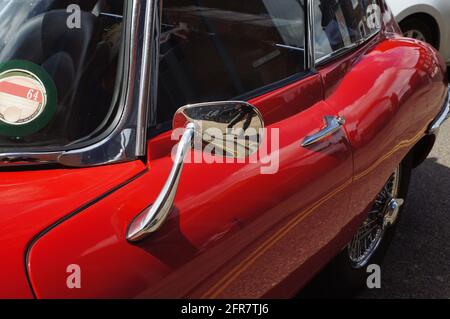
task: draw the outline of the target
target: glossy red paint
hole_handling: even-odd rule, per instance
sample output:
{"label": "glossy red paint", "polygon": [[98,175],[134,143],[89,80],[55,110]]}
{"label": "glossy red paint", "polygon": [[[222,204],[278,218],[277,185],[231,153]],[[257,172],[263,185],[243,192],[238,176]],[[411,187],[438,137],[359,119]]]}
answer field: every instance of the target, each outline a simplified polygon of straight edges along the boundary
{"label": "glossy red paint", "polygon": [[397,37],[379,42],[379,39],[374,39],[373,43],[368,45],[372,49],[357,58],[350,57],[327,66],[318,71],[324,79],[325,100],[335,112],[346,118],[346,128],[353,148],[355,167],[355,171],[351,211],[364,212],[366,207],[376,196],[394,169],[425,134],[435,116],[439,113],[445,100],[447,91],[443,75],[445,66],[436,57],[436,52],[431,46],[407,39]]}
{"label": "glossy red paint", "polygon": [[[129,179],[145,169],[143,162],[136,162],[103,167],[80,169],[48,169],[38,170],[4,171],[0,172],[0,227],[2,231],[0,237],[0,270],[0,298],[32,298],[33,294],[26,277],[25,254],[28,245],[37,234],[77,209]],[[50,259],[46,264],[52,263]]]}
{"label": "glossy red paint", "polygon": [[[172,164],[170,153],[175,142],[165,133],[149,141],[148,171],[132,181],[97,201],[92,200],[143,170],[145,166],[140,162],[79,170],[59,170],[36,172],[4,173],[9,187],[0,193],[3,213],[7,209],[12,213],[0,215],[0,227],[15,230],[3,236],[1,249],[12,248],[14,253],[5,252],[7,270],[0,274],[16,296],[30,296],[23,267],[27,244],[39,234],[27,251],[27,268],[32,288],[38,298],[132,297],[205,297],[288,297],[295,293],[318,271],[346,245],[365,215],[366,209],[395,167],[421,138],[443,103],[446,86],[442,61],[430,46],[395,36],[397,27],[391,16],[385,14],[383,32],[362,48],[318,69],[318,73],[249,101],[259,108],[269,128],[279,130],[279,172],[271,175],[260,175],[260,169],[269,165],[263,161],[276,158],[270,134],[265,142],[269,147],[268,154],[255,164],[185,164],[175,203],[175,211],[163,228],[140,243],[132,244],[125,241],[126,230],[132,219],[153,202],[164,184]],[[304,137],[323,127],[323,115],[341,115],[347,119],[345,129],[311,148],[302,148],[300,144]],[[66,269],[71,263],[81,266],[82,289],[68,289]],[[31,192],[32,201],[18,203],[17,198],[28,198]],[[11,296],[6,288],[1,287],[0,296]],[[71,215],[67,215],[87,202],[93,202]]]}
{"label": "glossy red paint", "polygon": [[[139,244],[130,244],[125,240],[126,229],[132,219],[154,200],[167,177],[171,165],[170,152],[149,159],[150,171],[129,185],[52,230],[35,244],[28,255],[31,281],[38,297],[210,297],[261,297],[301,266],[316,269],[328,260],[323,259],[310,266],[305,262],[331,243],[340,248],[346,243],[334,241],[344,226],[354,218],[348,209],[353,166],[350,147],[345,136],[341,133],[311,148],[300,147],[303,138],[323,126],[323,114],[331,115],[331,110],[321,100],[321,90],[308,92],[315,95],[316,103],[296,114],[274,122],[269,128],[279,129],[280,145],[280,171],[272,175],[260,175],[260,169],[265,166],[261,161],[255,164],[187,164],[184,169],[175,203],[176,211],[160,231]],[[269,110],[282,104],[294,114],[303,99],[303,87],[309,87],[321,79],[314,76],[251,101],[270,119]],[[81,265],[84,289],[67,290],[65,268],[72,263]],[[164,143],[159,137],[152,145],[171,145],[166,134]],[[84,229],[84,238],[79,238],[80,226]],[[321,233],[321,240],[311,240]],[[276,157],[276,153],[269,152],[267,156]],[[265,141],[271,146],[271,136]],[[51,258],[52,262],[50,266],[45,261]],[[286,255],[291,257],[286,264]]]}

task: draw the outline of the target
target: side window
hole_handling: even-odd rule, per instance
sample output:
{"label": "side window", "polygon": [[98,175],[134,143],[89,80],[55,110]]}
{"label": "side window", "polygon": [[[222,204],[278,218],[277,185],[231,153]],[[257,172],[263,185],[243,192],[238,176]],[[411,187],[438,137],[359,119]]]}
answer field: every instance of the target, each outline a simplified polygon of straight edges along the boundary
{"label": "side window", "polygon": [[316,61],[321,59],[333,53],[356,44],[374,34],[380,29],[381,23],[381,10],[376,0],[314,0],[314,10],[315,56]]}
{"label": "side window", "polygon": [[178,108],[186,104],[192,103],[233,99],[305,71],[304,28],[305,13],[304,0],[205,0],[201,1],[187,0],[165,0],[163,3],[158,92],[158,123],[168,123]]}

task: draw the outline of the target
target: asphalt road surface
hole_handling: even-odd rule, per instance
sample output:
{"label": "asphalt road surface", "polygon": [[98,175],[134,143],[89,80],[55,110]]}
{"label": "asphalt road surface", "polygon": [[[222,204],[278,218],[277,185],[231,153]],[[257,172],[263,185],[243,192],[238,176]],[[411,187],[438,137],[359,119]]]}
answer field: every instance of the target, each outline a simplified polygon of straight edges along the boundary
{"label": "asphalt road surface", "polygon": [[[398,298],[450,298],[450,118],[440,130],[434,149],[424,163],[413,171],[407,201],[393,241],[387,253],[381,269],[381,289],[367,289],[357,293],[356,298],[381,298],[385,299]],[[330,292],[327,285],[327,269],[318,275],[306,289],[299,294],[297,298],[331,298],[350,297],[347,295],[342,295],[340,291]]]}

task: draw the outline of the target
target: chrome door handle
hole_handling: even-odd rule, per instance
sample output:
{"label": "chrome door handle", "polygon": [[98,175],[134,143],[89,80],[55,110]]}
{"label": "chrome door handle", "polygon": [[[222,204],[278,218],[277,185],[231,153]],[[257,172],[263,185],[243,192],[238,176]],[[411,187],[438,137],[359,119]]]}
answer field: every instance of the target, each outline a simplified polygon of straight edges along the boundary
{"label": "chrome door handle", "polygon": [[330,136],[340,130],[343,125],[345,124],[345,120],[343,117],[333,116],[325,116],[324,118],[325,124],[325,128],[324,128],[320,131],[319,132],[309,136],[305,137],[305,138],[302,143],[301,147],[306,147],[321,141],[329,136]]}

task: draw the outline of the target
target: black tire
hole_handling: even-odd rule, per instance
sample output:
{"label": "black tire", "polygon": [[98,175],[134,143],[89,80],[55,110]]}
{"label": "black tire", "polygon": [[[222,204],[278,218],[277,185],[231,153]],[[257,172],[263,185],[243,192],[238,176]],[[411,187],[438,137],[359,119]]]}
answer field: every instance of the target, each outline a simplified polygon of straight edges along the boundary
{"label": "black tire", "polygon": [[[402,215],[403,207],[401,207],[396,223],[387,229],[378,248],[370,258],[366,266],[359,269],[353,268],[346,248],[322,271],[320,275],[304,288],[297,297],[300,298],[347,298],[352,297],[360,290],[366,286],[366,282],[368,275],[367,270],[367,265],[375,264],[382,266],[385,255],[391,243],[397,227]],[[399,197],[405,199],[407,198],[412,168],[412,159],[409,157],[400,164],[400,172]]]}
{"label": "black tire", "polygon": [[411,17],[405,19],[399,23],[401,29],[404,35],[405,34],[410,31],[415,30],[420,31],[424,36],[426,42],[430,44],[439,51],[439,36],[436,29],[433,24],[419,17]]}

